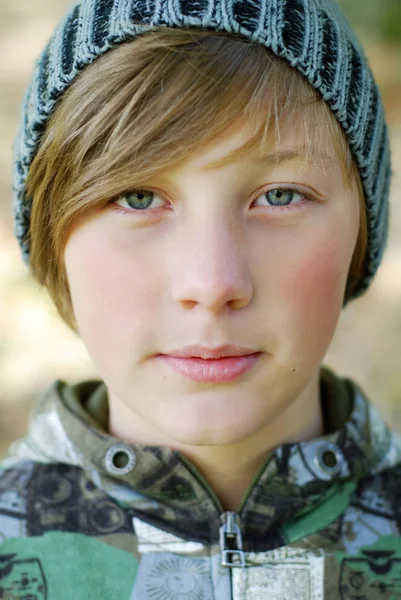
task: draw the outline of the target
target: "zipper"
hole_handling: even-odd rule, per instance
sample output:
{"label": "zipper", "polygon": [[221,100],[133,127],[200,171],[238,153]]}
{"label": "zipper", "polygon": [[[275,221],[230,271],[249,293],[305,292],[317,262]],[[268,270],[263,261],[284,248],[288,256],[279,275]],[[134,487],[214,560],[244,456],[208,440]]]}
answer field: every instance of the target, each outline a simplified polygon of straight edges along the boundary
{"label": "zipper", "polygon": [[224,524],[220,527],[219,534],[220,546],[221,552],[222,566],[231,568],[236,567],[245,567],[245,554],[243,550],[242,536],[240,526],[240,518],[238,514],[234,512],[226,512],[221,515]]}
{"label": "zipper", "polygon": [[[244,568],[246,565],[245,553],[243,550],[243,545],[242,534],[240,524],[240,514],[235,512],[225,511],[219,499],[213,489],[202,475],[185,455],[181,454],[180,458],[201,486],[203,487],[210,497],[218,512],[223,523],[219,530],[219,539],[221,555],[221,565],[230,568],[239,567]],[[257,472],[242,501],[239,511],[241,513],[247,501],[258,481],[262,473],[271,459],[273,454],[269,454],[266,460]]]}
{"label": "zipper", "polygon": [[207,481],[188,459],[182,453],[179,458],[187,467],[202,487],[207,491],[213,502],[223,524],[219,530],[219,541],[221,553],[221,565],[229,568],[238,567],[245,567],[245,554],[243,550],[242,532],[240,526],[240,517],[238,513],[225,511],[218,497]]}

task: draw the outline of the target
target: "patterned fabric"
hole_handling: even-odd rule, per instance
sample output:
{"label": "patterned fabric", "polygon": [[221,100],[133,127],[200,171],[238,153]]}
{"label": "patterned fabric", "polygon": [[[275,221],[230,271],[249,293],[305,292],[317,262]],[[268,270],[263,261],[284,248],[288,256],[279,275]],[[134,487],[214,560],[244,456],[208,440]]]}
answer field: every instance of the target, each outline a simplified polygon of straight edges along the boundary
{"label": "patterned fabric", "polygon": [[82,69],[109,49],[157,26],[210,29],[240,34],[269,48],[305,76],[312,86],[319,91],[344,129],[358,164],[365,192],[368,221],[368,252],[363,279],[353,295],[359,295],[367,288],[381,261],[388,230],[388,194],[391,168],[387,128],[379,92],[360,46],[333,0],[166,0],[82,0],[71,11],[57,29],[38,62],[31,85],[26,94],[20,131],[15,148],[15,171],[14,184],[15,228],[25,259],[29,260],[29,235],[31,199],[26,197],[25,181],[44,129],[57,101]]}
{"label": "patterned fabric", "polygon": [[[47,394],[33,419],[28,436],[13,445],[9,457],[0,467],[0,598],[11,600],[139,600],[286,600],[393,600],[401,595],[401,439],[390,431],[356,385],[336,378],[331,372],[323,369],[321,383],[323,407],[328,434],[305,443],[283,445],[268,456],[234,520],[242,540],[243,566],[224,566],[222,532],[232,514],[225,512],[204,480],[180,454],[167,449],[124,445],[106,432],[107,396],[103,383],[87,382],[71,387],[58,381]],[[229,554],[238,552],[230,537]],[[339,415],[346,415],[338,429]]]}
{"label": "patterned fabric", "polygon": [[[58,381],[46,396],[38,414],[32,423],[28,437],[13,446],[12,453],[20,457],[46,462],[55,460],[84,469],[96,483],[118,500],[131,507],[136,515],[154,525],[167,524],[169,531],[185,539],[207,544],[218,543],[223,508],[191,464],[179,452],[164,448],[125,445],[104,431],[77,401],[77,398],[97,396],[98,411],[103,413],[107,398],[106,386],[99,382],[86,382],[72,388]],[[397,436],[388,429],[372,405],[368,404],[359,390],[348,382],[341,382],[329,370],[322,370],[322,393],[326,405],[335,410],[336,398],[346,399],[353,394],[353,410],[342,428],[330,434],[308,442],[283,445],[269,455],[259,475],[258,482],[250,491],[241,512],[242,530],[247,551],[265,550],[285,544],[289,523],[321,504],[323,498],[342,493],[345,484],[382,471],[401,460],[401,446]],[[122,454],[133,458],[130,468],[113,466],[113,455]]]}

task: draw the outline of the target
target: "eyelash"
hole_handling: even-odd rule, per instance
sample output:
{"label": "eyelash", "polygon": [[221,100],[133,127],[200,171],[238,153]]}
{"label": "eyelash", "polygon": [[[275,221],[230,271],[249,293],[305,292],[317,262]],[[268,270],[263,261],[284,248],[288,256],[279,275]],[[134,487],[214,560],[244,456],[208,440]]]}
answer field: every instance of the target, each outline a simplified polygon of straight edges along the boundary
{"label": "eyelash", "polygon": [[[264,194],[277,190],[277,191],[292,192],[301,195],[302,199],[299,202],[281,206],[275,205],[256,206],[256,208],[267,209],[272,213],[284,212],[290,212],[301,209],[308,203],[317,201],[317,198],[311,194],[297,188],[288,186],[289,187],[275,187],[261,192],[256,196],[252,202],[253,203]],[[127,192],[108,202],[107,206],[113,211],[124,216],[129,216],[134,214],[149,218],[150,214],[149,213],[157,211],[161,207],[144,209],[127,209],[116,204],[117,200],[120,200],[129,194]],[[130,191],[129,193],[136,192],[153,191],[145,188],[139,188]],[[153,193],[157,196],[157,191]]]}

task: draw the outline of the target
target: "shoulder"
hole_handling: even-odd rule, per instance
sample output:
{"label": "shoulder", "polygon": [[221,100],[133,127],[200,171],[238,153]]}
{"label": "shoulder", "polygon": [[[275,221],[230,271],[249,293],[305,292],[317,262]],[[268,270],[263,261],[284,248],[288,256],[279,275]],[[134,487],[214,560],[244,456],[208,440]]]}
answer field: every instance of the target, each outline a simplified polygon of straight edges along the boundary
{"label": "shoulder", "polygon": [[359,483],[356,492],[352,505],[358,508],[367,514],[378,516],[395,522],[399,531],[401,531],[401,463],[381,472],[362,479]]}
{"label": "shoulder", "polygon": [[39,536],[51,531],[67,531],[96,537],[110,533],[126,533],[132,530],[131,519],[128,511],[123,509],[115,500],[94,484],[80,467],[57,463],[43,463],[32,461],[6,461],[0,468],[0,539],[19,537]]}
{"label": "shoulder", "polygon": [[338,523],[341,533],[341,548],[351,555],[355,555],[365,548],[375,548],[378,543],[391,543],[387,540],[398,540],[401,533],[401,465],[397,465],[377,474],[366,477],[359,482],[350,503]]}
{"label": "shoulder", "polygon": [[138,560],[132,550],[135,546],[135,538],[126,513],[112,498],[108,497],[91,482],[80,468],[59,463],[41,463],[33,461],[18,461],[13,464],[9,463],[0,467],[0,597],[8,598],[11,591],[16,589],[18,598],[48,598],[70,597],[106,599],[113,598],[130,598],[138,566]]}

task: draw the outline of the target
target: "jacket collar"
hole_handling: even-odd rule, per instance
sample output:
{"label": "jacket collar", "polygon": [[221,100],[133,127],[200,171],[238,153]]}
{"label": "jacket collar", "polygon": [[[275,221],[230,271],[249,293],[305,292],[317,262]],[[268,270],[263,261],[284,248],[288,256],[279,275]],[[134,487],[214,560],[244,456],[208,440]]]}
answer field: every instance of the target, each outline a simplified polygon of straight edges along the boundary
{"label": "jacket collar", "polygon": [[[45,462],[61,462],[83,468],[91,479],[139,518],[185,539],[209,543],[217,542],[223,510],[213,492],[192,464],[178,452],[164,447],[149,447],[123,444],[104,430],[107,419],[107,391],[102,382],[86,382],[73,387],[57,381],[48,392],[33,419],[27,437],[11,446],[11,456]],[[339,379],[327,369],[321,369],[321,393],[328,434],[307,442],[282,445],[268,455],[263,466],[250,489],[240,511],[245,546],[254,550],[262,546],[274,547],[283,543],[285,526],[314,510],[329,496],[351,481],[357,481],[391,467],[401,461],[401,443],[398,435],[391,432],[358,387],[350,381]]]}

